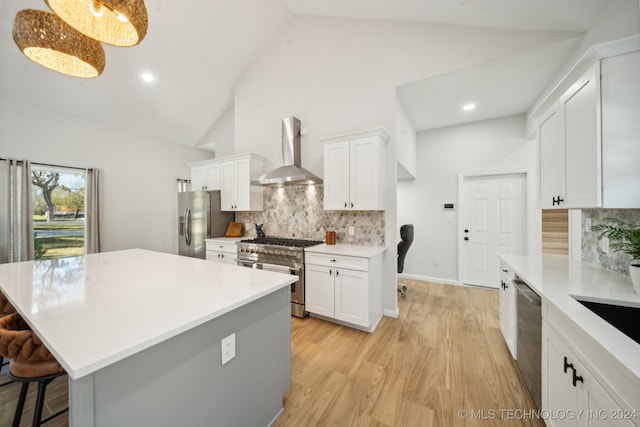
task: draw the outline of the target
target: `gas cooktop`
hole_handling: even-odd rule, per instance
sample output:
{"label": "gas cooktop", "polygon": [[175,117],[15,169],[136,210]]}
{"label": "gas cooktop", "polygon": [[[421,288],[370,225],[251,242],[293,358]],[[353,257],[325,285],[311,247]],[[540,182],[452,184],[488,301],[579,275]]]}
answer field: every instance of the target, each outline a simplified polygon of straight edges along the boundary
{"label": "gas cooktop", "polygon": [[324,243],[323,241],[302,239],[287,238],[273,237],[256,237],[258,238],[241,240],[240,243],[245,243],[263,245],[272,245],[276,246],[289,247],[304,248]]}

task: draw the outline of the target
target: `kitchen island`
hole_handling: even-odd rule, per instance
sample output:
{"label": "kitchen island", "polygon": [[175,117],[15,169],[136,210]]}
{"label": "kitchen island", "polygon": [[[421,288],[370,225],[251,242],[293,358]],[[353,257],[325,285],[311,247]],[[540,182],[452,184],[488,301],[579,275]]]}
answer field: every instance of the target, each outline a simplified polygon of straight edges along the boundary
{"label": "kitchen island", "polygon": [[[0,288],[69,374],[70,422],[72,426],[111,426],[115,425],[164,426],[188,425],[263,426],[272,422],[282,412],[282,398],[290,384],[290,328],[289,295],[294,276],[256,270],[163,253],[136,249],[75,257],[0,265]],[[223,365],[221,359],[222,339],[235,333],[235,357]]]}

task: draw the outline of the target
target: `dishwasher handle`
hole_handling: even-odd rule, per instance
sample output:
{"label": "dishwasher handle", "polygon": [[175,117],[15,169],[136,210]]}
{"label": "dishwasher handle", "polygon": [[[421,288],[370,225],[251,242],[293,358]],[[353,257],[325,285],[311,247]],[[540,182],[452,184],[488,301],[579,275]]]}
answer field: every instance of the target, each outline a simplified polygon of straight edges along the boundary
{"label": "dishwasher handle", "polygon": [[512,282],[515,286],[519,294],[525,298],[531,303],[535,305],[541,305],[541,299],[539,295],[533,291],[523,280],[514,279]]}

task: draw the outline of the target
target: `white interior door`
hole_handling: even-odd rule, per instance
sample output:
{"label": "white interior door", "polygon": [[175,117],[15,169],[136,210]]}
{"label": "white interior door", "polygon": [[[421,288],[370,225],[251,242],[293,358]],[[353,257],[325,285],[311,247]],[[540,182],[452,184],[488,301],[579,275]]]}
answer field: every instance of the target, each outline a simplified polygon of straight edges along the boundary
{"label": "white interior door", "polygon": [[463,283],[480,286],[498,288],[500,283],[498,254],[525,254],[526,240],[526,174],[501,175],[466,177],[463,186],[463,220],[461,225],[463,229]]}

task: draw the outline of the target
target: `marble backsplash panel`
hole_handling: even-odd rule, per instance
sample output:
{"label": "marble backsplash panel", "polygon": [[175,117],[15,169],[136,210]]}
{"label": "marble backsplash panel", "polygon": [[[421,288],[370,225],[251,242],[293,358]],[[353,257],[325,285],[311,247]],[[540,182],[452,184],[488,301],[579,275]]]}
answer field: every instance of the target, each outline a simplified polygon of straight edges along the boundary
{"label": "marble backsplash panel", "polygon": [[604,253],[599,245],[600,241],[600,233],[586,231],[586,219],[590,217],[592,225],[601,224],[605,218],[613,217],[629,223],[640,224],[640,209],[582,209],[582,261],[598,265],[606,269],[623,274],[629,275],[628,265],[631,257],[624,253],[611,251]]}
{"label": "marble backsplash panel", "polygon": [[[236,212],[236,221],[245,223],[244,234],[250,238],[255,237],[256,233],[254,223],[263,224],[263,230],[267,236],[325,240],[326,231],[336,231],[336,243],[345,243],[369,246],[385,246],[385,219],[383,211],[324,211],[323,206],[323,185],[299,186],[276,188],[265,187],[263,195],[264,201],[264,210],[260,212]],[[349,227],[354,227],[355,234],[351,237],[348,233]]]}

